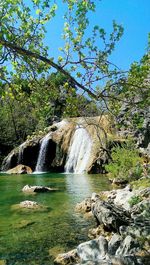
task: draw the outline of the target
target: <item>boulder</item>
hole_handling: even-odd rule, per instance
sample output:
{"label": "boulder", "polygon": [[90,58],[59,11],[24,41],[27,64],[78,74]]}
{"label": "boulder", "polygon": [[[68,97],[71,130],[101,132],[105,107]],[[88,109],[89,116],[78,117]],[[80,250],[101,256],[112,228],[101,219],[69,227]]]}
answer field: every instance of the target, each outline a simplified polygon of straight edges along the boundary
{"label": "boulder", "polygon": [[121,207],[117,206],[111,202],[106,202],[99,199],[92,205],[92,210],[93,214],[97,220],[99,224],[103,224],[106,228],[112,231],[118,231],[119,227],[122,225],[129,225],[130,223],[130,216],[128,212],[126,211]]}
{"label": "boulder", "polygon": [[77,248],[77,253],[80,258],[81,262],[92,261],[99,261],[104,259],[107,253],[108,249],[108,243],[106,239],[102,236],[101,236],[97,239],[93,240],[80,244]]}
{"label": "boulder", "polygon": [[25,165],[20,164],[20,165],[17,166],[11,169],[6,172],[8,174],[31,174],[32,173],[32,169],[29,167]]}
{"label": "boulder", "polygon": [[23,192],[28,193],[35,193],[33,192],[37,193],[35,192],[39,193],[48,192],[55,191],[58,189],[49,188],[51,187],[39,186],[35,186],[25,185],[22,190]]}
{"label": "boulder", "polygon": [[135,254],[139,249],[139,243],[134,238],[129,235],[127,236],[126,237],[117,250],[115,254],[119,256],[123,256],[131,254]]}

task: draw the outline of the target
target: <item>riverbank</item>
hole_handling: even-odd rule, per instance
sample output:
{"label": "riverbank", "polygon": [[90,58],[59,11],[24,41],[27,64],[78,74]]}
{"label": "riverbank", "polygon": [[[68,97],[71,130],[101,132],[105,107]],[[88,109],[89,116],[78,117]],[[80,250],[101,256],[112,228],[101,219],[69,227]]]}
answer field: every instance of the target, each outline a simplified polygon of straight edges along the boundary
{"label": "riverbank", "polygon": [[[87,198],[76,206],[76,211],[82,212],[85,216],[88,212],[88,216],[94,216],[97,222],[97,226],[89,231],[88,235],[91,240],[81,244],[71,252],[58,255],[55,261],[55,264],[68,264],[72,265],[76,264],[97,265],[117,265],[115,264],[124,265],[148,265],[150,257],[150,187],[145,188],[135,189],[133,185],[129,185],[122,189],[101,192],[97,194],[93,193],[91,197]],[[148,176],[144,181],[150,183],[150,179]]]}

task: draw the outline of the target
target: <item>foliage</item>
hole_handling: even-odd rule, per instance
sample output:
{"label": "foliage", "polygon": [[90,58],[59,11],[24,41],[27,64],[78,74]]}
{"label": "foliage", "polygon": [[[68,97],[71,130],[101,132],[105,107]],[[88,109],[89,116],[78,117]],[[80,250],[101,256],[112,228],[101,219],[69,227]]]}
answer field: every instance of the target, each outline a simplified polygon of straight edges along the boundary
{"label": "foliage", "polygon": [[133,206],[137,204],[141,201],[142,201],[142,197],[140,196],[136,196],[135,194],[134,197],[133,195],[129,201],[128,201],[131,207],[132,206]]}
{"label": "foliage", "polygon": [[[18,80],[12,79],[11,83],[0,87],[1,98],[0,105],[0,113],[1,117],[3,117],[0,121],[0,143],[6,144],[12,146],[12,147],[19,144],[25,140],[28,135],[32,134],[33,131],[43,130],[52,123],[54,118],[57,117],[57,119],[68,116],[72,117],[81,115],[84,116],[90,116],[94,114],[98,114],[98,110],[95,103],[91,102],[81,95],[77,95],[75,90],[65,76],[60,73],[53,73],[46,78],[48,79],[41,78],[37,81],[30,82],[26,79],[22,80]],[[71,104],[72,101],[75,104]]]}
{"label": "foliage", "polygon": [[118,178],[125,179],[129,181],[140,178],[142,174],[143,170],[142,164],[142,160],[139,156],[139,154],[137,150],[135,149],[133,144],[129,143],[125,144],[121,145],[123,146],[117,146],[112,149],[111,158],[112,156],[112,161],[107,165],[106,166],[106,170],[110,173],[112,178]]}
{"label": "foliage", "polygon": [[[16,1],[3,0],[1,4],[0,13],[1,25],[0,42],[1,64],[3,65],[1,69],[1,74],[3,82],[7,82],[11,75],[17,79],[26,78],[30,80],[46,75],[52,66],[56,70],[66,75],[76,88],[88,93],[88,95],[98,100],[103,98],[103,106],[106,105],[106,93],[98,85],[101,80],[104,84],[109,77],[113,79],[123,73],[116,66],[109,61],[109,57],[113,51],[117,42],[118,42],[123,33],[123,28],[114,21],[112,25],[112,31],[110,34],[106,34],[105,30],[98,25],[89,28],[90,24],[89,16],[88,14],[96,11],[96,5],[93,1],[78,0],[64,0],[63,3],[66,11],[64,15],[64,24],[63,35],[64,47],[59,47],[60,55],[56,58],[52,58],[48,52],[48,47],[43,44],[46,32],[45,24],[49,22],[53,17],[57,15],[57,1],[39,0],[31,0],[31,6],[28,6],[25,1],[14,0]],[[7,67],[7,61],[11,64],[12,67]]]}
{"label": "foliage", "polygon": [[[126,120],[130,120],[130,126],[134,128],[136,127],[140,129],[141,128],[142,128],[143,123],[143,119],[142,110],[145,110],[150,104],[150,75],[149,77],[150,69],[150,52],[148,51],[142,58],[140,62],[138,63],[136,62],[132,63],[127,76],[125,76],[127,77],[122,79],[114,85],[113,83],[109,81],[112,88],[110,92],[111,101],[109,101],[109,106],[110,108],[116,116],[119,114],[122,109],[123,108],[121,107],[126,108],[125,118]],[[132,116],[132,121],[131,119]]]}
{"label": "foliage", "polygon": [[141,178],[143,179],[136,180],[131,183],[132,187],[135,189],[149,188],[150,186],[150,178]]}

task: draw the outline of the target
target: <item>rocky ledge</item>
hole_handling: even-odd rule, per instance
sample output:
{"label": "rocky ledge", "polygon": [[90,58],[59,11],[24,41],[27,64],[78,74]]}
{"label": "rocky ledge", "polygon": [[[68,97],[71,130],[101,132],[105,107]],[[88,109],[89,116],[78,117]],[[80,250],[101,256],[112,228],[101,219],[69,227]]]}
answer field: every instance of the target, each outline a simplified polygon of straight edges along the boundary
{"label": "rocky ledge", "polygon": [[32,173],[32,169],[28,166],[20,164],[18,165],[17,166],[13,168],[8,170],[8,171],[5,172],[8,174],[31,174]]}
{"label": "rocky ledge", "polygon": [[129,185],[125,188],[106,192],[102,192],[99,194],[92,194],[91,198],[86,199],[76,207],[76,211],[87,212],[92,212],[97,222],[97,227],[90,231],[89,235],[92,240],[81,244],[74,250],[64,254],[60,254],[55,260],[55,264],[67,264],[74,265],[72,264],[81,265],[81,264],[92,265],[148,265],[150,257],[150,246],[149,248],[150,240],[150,188],[145,188],[147,189],[133,191]]}

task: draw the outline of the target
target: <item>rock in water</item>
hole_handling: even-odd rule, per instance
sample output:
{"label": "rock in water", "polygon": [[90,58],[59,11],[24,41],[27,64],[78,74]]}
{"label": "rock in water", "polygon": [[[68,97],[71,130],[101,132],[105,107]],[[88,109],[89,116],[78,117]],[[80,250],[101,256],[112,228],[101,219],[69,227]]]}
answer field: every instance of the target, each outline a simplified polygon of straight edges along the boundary
{"label": "rock in water", "polygon": [[24,192],[30,193],[35,192],[39,193],[48,192],[55,191],[58,189],[49,188],[51,187],[39,186],[35,186],[25,185],[22,190]]}
{"label": "rock in water", "polygon": [[33,210],[38,211],[48,211],[48,207],[45,206],[40,204],[35,201],[32,201],[27,200],[23,201],[18,204],[12,205],[11,208],[12,210],[23,211],[35,211]]}
{"label": "rock in water", "polygon": [[21,164],[11,169],[6,172],[8,174],[31,174],[32,173],[32,169],[29,167]]}
{"label": "rock in water", "polygon": [[40,206],[37,202],[33,201],[25,200],[27,201],[20,202],[19,207],[20,205],[20,209],[21,208],[36,209],[40,207]]}

